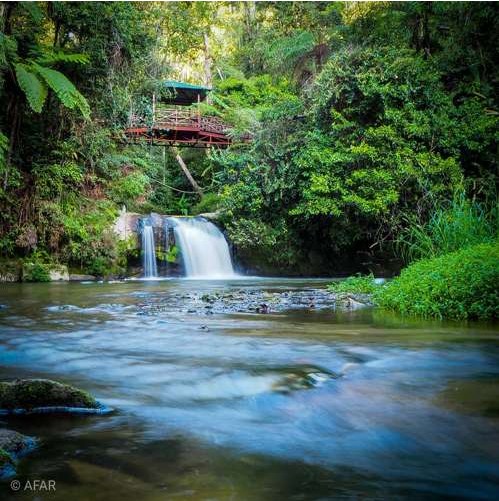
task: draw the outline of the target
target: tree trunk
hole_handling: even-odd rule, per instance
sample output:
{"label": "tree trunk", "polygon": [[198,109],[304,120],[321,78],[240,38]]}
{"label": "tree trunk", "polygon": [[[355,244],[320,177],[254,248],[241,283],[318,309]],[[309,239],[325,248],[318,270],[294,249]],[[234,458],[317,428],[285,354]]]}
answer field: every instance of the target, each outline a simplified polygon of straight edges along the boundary
{"label": "tree trunk", "polygon": [[201,188],[197,183],[190,172],[185,163],[178,152],[178,151],[174,150],[176,158],[182,170],[189,181],[193,188],[198,194],[201,198],[203,196],[203,192]]}
{"label": "tree trunk", "polygon": [[[204,39],[204,44],[203,48],[204,56],[204,72],[205,86],[212,88],[212,59],[210,49],[208,32],[206,30],[203,35]],[[209,95],[207,99],[209,103]]]}
{"label": "tree trunk", "polygon": [[6,190],[8,185],[8,180],[12,157],[13,155],[20,124],[19,100],[14,95],[13,109],[12,107],[11,131],[9,139],[9,145],[6,159],[5,172],[3,183],[4,190]]}

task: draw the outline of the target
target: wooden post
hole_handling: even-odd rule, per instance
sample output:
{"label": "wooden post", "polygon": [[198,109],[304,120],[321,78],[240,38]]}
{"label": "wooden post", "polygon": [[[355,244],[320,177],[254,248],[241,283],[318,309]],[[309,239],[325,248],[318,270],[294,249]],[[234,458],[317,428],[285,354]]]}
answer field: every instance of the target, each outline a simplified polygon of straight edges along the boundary
{"label": "wooden post", "polygon": [[197,97],[197,116],[198,128],[201,129],[200,112],[200,96],[198,92]]}
{"label": "wooden post", "polygon": [[190,172],[185,163],[181,157],[177,149],[175,147],[174,150],[175,156],[182,170],[189,181],[194,190],[197,192],[201,199],[203,196],[203,192],[201,188],[197,183]]}

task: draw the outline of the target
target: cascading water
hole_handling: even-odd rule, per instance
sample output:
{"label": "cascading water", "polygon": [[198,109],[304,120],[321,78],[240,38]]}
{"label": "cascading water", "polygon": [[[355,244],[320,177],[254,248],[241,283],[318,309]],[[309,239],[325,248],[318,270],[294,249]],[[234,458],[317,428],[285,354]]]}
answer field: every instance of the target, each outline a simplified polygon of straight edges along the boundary
{"label": "cascading water", "polygon": [[235,277],[228,244],[222,232],[212,223],[201,217],[187,218],[170,217],[169,220],[174,228],[175,240],[181,252],[184,264],[186,276],[190,278],[226,278]]}
{"label": "cascading water", "polygon": [[154,235],[153,228],[150,222],[144,221],[142,229],[142,248],[143,270],[144,278],[154,278],[158,276],[155,249]]}

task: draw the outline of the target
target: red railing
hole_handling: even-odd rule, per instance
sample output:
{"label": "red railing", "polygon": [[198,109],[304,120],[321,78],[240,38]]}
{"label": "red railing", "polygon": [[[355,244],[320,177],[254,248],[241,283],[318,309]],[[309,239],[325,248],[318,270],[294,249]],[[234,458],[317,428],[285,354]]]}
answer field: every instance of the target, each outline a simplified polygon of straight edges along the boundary
{"label": "red railing", "polygon": [[[230,130],[219,118],[210,116],[201,116],[197,110],[185,109],[182,110],[173,108],[171,109],[163,109],[157,109],[151,125],[153,129],[197,130],[195,131],[225,134]],[[146,120],[142,117],[132,114],[130,117],[130,127],[137,127],[146,125]]]}

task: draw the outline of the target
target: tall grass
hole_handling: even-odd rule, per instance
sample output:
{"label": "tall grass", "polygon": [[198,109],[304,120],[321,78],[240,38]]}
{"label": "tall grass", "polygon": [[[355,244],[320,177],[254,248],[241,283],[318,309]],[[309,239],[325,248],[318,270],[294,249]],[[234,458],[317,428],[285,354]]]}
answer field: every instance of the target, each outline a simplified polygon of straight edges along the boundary
{"label": "tall grass", "polygon": [[430,258],[471,246],[494,241],[498,237],[499,225],[499,209],[497,201],[487,207],[479,203],[468,200],[464,195],[460,195],[447,207],[439,208],[435,210],[426,224],[422,224],[415,220],[408,221],[408,227],[400,233],[395,242],[397,252],[402,258],[407,263],[424,258]]}

